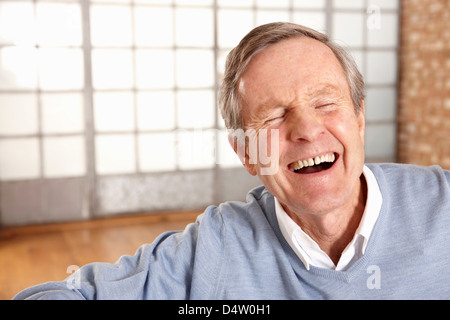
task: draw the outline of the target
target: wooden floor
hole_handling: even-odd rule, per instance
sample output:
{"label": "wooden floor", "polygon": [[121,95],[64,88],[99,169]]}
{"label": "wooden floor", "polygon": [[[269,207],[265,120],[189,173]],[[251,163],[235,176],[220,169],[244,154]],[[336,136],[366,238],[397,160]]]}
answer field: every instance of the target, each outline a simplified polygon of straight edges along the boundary
{"label": "wooden floor", "polygon": [[114,262],[122,255],[126,254],[133,255],[140,246],[145,243],[151,243],[161,232],[176,230],[183,230],[188,223],[193,222],[200,212],[185,212],[181,213],[169,213],[154,215],[143,215],[112,218],[70,223],[41,225],[0,229],[0,299],[10,299],[22,289],[40,283],[48,281],[60,281],[66,278],[70,273],[69,266],[82,266],[91,262]]}

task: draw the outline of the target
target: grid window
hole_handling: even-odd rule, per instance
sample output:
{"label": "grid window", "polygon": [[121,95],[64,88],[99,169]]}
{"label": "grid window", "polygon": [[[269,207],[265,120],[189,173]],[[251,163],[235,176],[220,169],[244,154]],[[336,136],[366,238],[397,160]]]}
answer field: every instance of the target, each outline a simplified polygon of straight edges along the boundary
{"label": "grid window", "polygon": [[0,140],[0,176],[2,180],[38,179],[40,174],[39,142],[37,138],[18,138],[16,139],[4,139]]}
{"label": "grid window", "polygon": [[83,70],[82,51],[79,49],[43,48],[38,51],[39,85],[44,90],[59,90],[82,89],[83,85]]}
{"label": "grid window", "polygon": [[119,174],[134,173],[136,169],[135,152],[135,141],[133,135],[129,134],[124,135],[114,134],[108,135],[98,135],[96,138],[96,170],[98,174]]}
{"label": "grid window", "polygon": [[130,46],[132,42],[131,13],[131,7],[126,6],[91,5],[91,41],[93,46],[104,46],[113,47]]}
{"label": "grid window", "polygon": [[35,42],[35,38],[34,9],[31,1],[23,2],[17,2],[9,1],[0,3],[0,40],[2,45],[33,45]]}
{"label": "grid window", "polygon": [[179,129],[177,133],[178,139],[177,144],[178,164],[181,169],[188,170],[192,170],[208,168],[213,168],[215,164],[215,135],[213,130],[196,130],[192,131]]}
{"label": "grid window", "polygon": [[44,46],[82,46],[81,17],[80,5],[68,3],[43,3],[37,3],[36,11],[37,33],[37,43]]}
{"label": "grid window", "polygon": [[121,49],[94,49],[92,52],[92,67],[93,87],[96,89],[114,89],[133,88],[133,58],[131,50]]}
{"label": "grid window", "polygon": [[181,49],[176,51],[176,61],[177,65],[176,74],[177,85],[182,88],[195,88],[212,87],[214,84],[214,56],[212,50],[190,49]]}
{"label": "grid window", "polygon": [[184,47],[212,47],[214,42],[213,35],[214,37],[213,30],[213,12],[211,8],[203,9],[205,8],[177,8],[175,13],[176,35],[176,45]]}
{"label": "grid window", "polygon": [[337,39],[342,43],[347,46],[354,47],[362,47],[364,41],[363,37],[364,33],[364,21],[365,15],[360,13],[337,13],[334,15],[333,30],[333,37]]}
{"label": "grid window", "polygon": [[176,169],[176,163],[175,134],[171,132],[164,132],[166,133],[144,134],[139,135],[139,165],[142,172],[172,171]]}
{"label": "grid window", "polygon": [[217,90],[222,79],[226,55],[251,28],[264,23],[276,21],[291,21],[326,32],[334,39],[349,48],[365,78],[367,87],[366,110],[366,155],[369,160],[395,160],[395,130],[399,1],[385,0],[350,1],[346,0],[57,0],[0,0],[0,181],[38,179],[43,183],[48,179],[87,178],[93,210],[97,210],[95,203],[108,203],[107,199],[97,199],[97,192],[107,178],[129,179],[129,183],[150,173],[157,177],[172,174],[177,177],[187,171],[194,176],[202,170],[211,173],[243,166],[228,144],[225,127],[217,109]]}
{"label": "grid window", "polygon": [[94,96],[94,111],[95,127],[97,132],[106,132],[110,131],[115,132],[120,131],[129,132],[134,130],[134,100],[132,92],[96,92]]}
{"label": "grid window", "polygon": [[135,61],[136,65],[136,87],[140,89],[160,89],[173,88],[175,83],[174,78],[174,55],[173,50],[165,49],[140,49],[136,51]]}
{"label": "grid window", "polygon": [[62,177],[81,176],[85,174],[85,170],[84,143],[82,136],[70,136],[68,137],[48,137],[43,139],[44,167],[44,176],[52,178],[55,177]]}
{"label": "grid window", "polygon": [[32,93],[22,94],[13,93],[11,94],[6,94],[0,95],[0,119],[0,135],[19,135],[36,134],[38,130],[38,116],[37,99],[36,95]]}
{"label": "grid window", "polygon": [[390,48],[397,47],[398,43],[398,37],[397,33],[391,31],[396,29],[397,24],[398,26],[398,15],[393,13],[386,13],[379,16],[379,26],[373,28],[368,30],[368,45],[371,47],[388,47]]}
{"label": "grid window", "polygon": [[214,111],[211,107],[214,103],[214,92],[211,90],[183,90],[178,92],[177,96],[178,104],[178,108],[177,123],[180,128],[210,128],[214,127]]}
{"label": "grid window", "polygon": [[138,129],[142,131],[159,130],[165,130],[170,131],[175,129],[175,97],[173,91],[152,91],[148,92],[141,92],[137,94],[137,108],[138,112],[137,121]]}
{"label": "grid window", "polygon": [[395,51],[375,51],[367,53],[367,71],[366,80],[369,85],[372,84],[382,85],[383,84],[393,85],[396,83],[397,75],[397,56]]}
{"label": "grid window", "polygon": [[0,67],[2,71],[0,75],[0,89],[10,90],[31,89],[36,89],[37,83],[37,50],[32,47],[7,46],[0,49]]}
{"label": "grid window", "polygon": [[231,48],[235,46],[245,35],[248,31],[252,29],[253,25],[253,14],[252,10],[248,9],[219,9],[218,16],[218,42],[220,47],[227,47]]}
{"label": "grid window", "polygon": [[324,9],[325,7],[325,1],[327,0],[293,0],[293,4],[294,8],[309,9]]}
{"label": "grid window", "polygon": [[85,125],[84,120],[83,97],[81,93],[61,93],[57,92],[55,93],[46,93],[41,95],[41,103],[42,109],[41,113],[42,121],[42,131],[44,134],[71,133],[79,133],[84,131]]}
{"label": "grid window", "polygon": [[[170,7],[135,7],[134,16],[134,29],[135,45],[140,46],[170,47],[174,44],[173,33],[173,9]],[[150,32],[153,30],[158,32]]]}
{"label": "grid window", "polygon": [[85,66],[83,53],[82,12],[79,1],[0,1],[0,173],[0,180],[7,181],[12,180],[58,178],[71,177],[82,177],[86,175],[85,123],[83,91],[85,87]]}
{"label": "grid window", "polygon": [[382,88],[369,88],[366,93],[366,104],[371,107],[367,109],[366,113],[366,117],[367,121],[394,121],[396,114],[396,95],[395,88],[390,87]]}

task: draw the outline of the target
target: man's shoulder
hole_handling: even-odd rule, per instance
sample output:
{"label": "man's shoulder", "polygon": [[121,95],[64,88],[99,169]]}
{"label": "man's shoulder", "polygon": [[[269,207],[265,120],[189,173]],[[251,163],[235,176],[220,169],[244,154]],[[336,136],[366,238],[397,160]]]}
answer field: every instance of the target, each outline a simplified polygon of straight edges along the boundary
{"label": "man's shoulder", "polygon": [[389,181],[391,183],[429,183],[433,184],[437,180],[447,181],[447,184],[450,180],[450,171],[442,169],[439,165],[423,166],[411,164],[389,163],[383,163],[375,164],[371,163],[366,165],[374,174],[378,181],[383,180]]}
{"label": "man's shoulder", "polygon": [[391,198],[392,204],[399,206],[403,205],[419,207],[423,209],[426,207],[433,208],[437,206],[446,210],[450,207],[450,171],[445,170],[436,165],[426,167],[417,165],[388,163],[384,164],[367,164],[373,173],[377,181],[383,196],[383,201]]}
{"label": "man's shoulder", "polygon": [[267,223],[271,216],[275,214],[274,203],[274,198],[263,185],[250,190],[247,194],[245,201],[226,201],[216,206],[209,206],[201,216],[199,216],[198,221],[204,226],[208,225],[208,226],[216,228],[222,228],[225,226],[233,226],[233,228],[244,228],[248,227],[252,228],[263,223]]}

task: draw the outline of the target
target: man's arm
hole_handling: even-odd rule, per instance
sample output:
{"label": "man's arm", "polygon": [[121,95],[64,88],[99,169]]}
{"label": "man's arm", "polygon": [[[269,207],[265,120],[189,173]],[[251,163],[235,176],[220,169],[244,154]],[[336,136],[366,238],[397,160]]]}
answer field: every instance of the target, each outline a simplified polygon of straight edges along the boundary
{"label": "man's arm", "polygon": [[42,299],[48,300],[69,299],[79,300],[84,299],[185,299],[189,297],[190,283],[199,223],[194,223],[187,226],[183,232],[168,232],[161,235],[151,244],[144,245],[132,256],[122,256],[115,264],[103,263],[91,263],[79,269],[65,280],[60,282],[49,282],[28,288],[17,294],[13,299],[29,299],[33,300]]}

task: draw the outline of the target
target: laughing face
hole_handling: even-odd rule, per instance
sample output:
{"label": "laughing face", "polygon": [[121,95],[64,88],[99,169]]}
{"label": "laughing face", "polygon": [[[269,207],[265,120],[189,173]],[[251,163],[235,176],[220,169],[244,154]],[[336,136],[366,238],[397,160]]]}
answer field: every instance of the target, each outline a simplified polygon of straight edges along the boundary
{"label": "laughing face", "polygon": [[272,175],[261,175],[262,165],[245,163],[247,170],[253,175],[258,175],[266,187],[280,202],[288,213],[320,215],[343,209],[356,201],[361,188],[360,178],[363,170],[364,160],[364,106],[361,100],[361,111],[356,115],[349,88],[343,69],[330,49],[318,41],[305,37],[286,40],[270,46],[254,56],[240,80],[239,88],[243,106],[243,117],[245,129],[277,129],[279,134],[279,147],[278,171]]}

